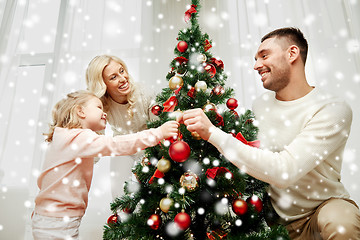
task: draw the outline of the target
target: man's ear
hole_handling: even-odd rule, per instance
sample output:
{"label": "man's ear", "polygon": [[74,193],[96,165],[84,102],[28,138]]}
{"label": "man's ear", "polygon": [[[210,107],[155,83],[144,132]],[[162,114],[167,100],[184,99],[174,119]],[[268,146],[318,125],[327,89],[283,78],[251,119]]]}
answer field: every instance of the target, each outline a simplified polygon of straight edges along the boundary
{"label": "man's ear", "polygon": [[79,117],[81,118],[85,118],[86,116],[86,115],[83,110],[83,107],[81,106],[77,106],[76,108],[76,112]]}
{"label": "man's ear", "polygon": [[293,62],[300,57],[300,51],[299,47],[295,45],[291,45],[288,50],[289,54],[289,59],[291,63]]}

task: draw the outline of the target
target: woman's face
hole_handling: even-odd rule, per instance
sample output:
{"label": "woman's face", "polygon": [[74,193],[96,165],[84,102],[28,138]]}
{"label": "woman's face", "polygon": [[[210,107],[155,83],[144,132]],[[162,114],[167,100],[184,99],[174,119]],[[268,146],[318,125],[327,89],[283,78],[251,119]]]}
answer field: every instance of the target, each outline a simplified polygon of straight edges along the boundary
{"label": "woman's face", "polygon": [[104,82],[107,87],[107,92],[111,97],[114,100],[120,103],[126,103],[127,101],[127,95],[130,93],[131,89],[131,85],[129,81],[129,76],[127,72],[123,66],[119,63],[112,60],[111,60],[109,64],[104,68],[102,75]]}

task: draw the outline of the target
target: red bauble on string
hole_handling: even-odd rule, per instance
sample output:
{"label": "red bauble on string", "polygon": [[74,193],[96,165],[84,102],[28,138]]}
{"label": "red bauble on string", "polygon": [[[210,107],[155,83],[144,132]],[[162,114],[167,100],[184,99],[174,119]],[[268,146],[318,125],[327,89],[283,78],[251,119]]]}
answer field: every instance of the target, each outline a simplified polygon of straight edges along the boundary
{"label": "red bauble on string", "polygon": [[249,204],[253,205],[255,209],[258,213],[260,213],[263,207],[263,204],[261,200],[258,196],[254,195],[253,195],[247,199],[246,202]]}
{"label": "red bauble on string", "polygon": [[239,215],[243,215],[247,212],[248,208],[246,201],[243,201],[245,200],[238,198],[240,199],[235,199],[232,204],[232,209],[236,215],[241,216]]}
{"label": "red bauble on string", "polygon": [[227,107],[231,110],[233,110],[237,108],[238,106],[237,100],[234,98],[229,98],[226,104]]}
{"label": "red bauble on string", "polygon": [[153,114],[157,116],[161,114],[162,112],[162,107],[158,105],[154,105],[151,109],[151,111]]}
{"label": "red bauble on string", "polygon": [[161,218],[160,216],[156,214],[152,214],[147,221],[147,223],[150,227],[151,229],[156,230],[158,229],[161,223]]}
{"label": "red bauble on string", "polygon": [[177,45],[177,50],[181,52],[185,52],[187,50],[188,46],[188,44],[184,41],[179,41]]}
{"label": "red bauble on string", "polygon": [[188,158],[190,155],[190,148],[188,144],[184,141],[180,140],[181,141],[176,141],[170,145],[169,150],[169,154],[172,160],[173,160],[176,162],[185,162]]}
{"label": "red bauble on string", "polygon": [[207,64],[204,68],[210,75],[211,78],[215,76],[216,72],[216,69],[214,65],[212,64]]}
{"label": "red bauble on string", "polygon": [[116,214],[111,215],[108,219],[107,222],[108,226],[109,225],[115,224],[119,222],[120,222],[119,216]]}
{"label": "red bauble on string", "polygon": [[191,223],[191,219],[189,215],[188,214],[184,212],[181,212],[179,213],[175,216],[174,221],[181,230],[185,230],[189,227]]}

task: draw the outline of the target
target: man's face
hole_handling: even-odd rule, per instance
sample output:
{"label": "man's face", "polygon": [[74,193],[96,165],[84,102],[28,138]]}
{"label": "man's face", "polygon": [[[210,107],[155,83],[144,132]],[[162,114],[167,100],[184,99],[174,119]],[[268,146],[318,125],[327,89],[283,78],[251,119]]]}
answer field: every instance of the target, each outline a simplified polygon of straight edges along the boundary
{"label": "man's face", "polygon": [[259,47],[255,57],[256,62],[255,63],[254,68],[261,76],[261,80],[263,83],[264,88],[277,92],[285,88],[288,84],[290,80],[290,64],[288,60],[289,56],[288,48],[286,46],[286,40],[277,38],[270,38],[263,41]]}

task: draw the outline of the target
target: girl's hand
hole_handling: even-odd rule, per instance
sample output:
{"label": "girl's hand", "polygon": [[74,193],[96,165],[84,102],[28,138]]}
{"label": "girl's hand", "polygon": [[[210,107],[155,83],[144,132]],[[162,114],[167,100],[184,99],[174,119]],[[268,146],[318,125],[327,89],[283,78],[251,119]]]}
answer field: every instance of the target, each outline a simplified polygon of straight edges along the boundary
{"label": "girl's hand", "polygon": [[163,135],[164,139],[172,137],[176,138],[178,133],[178,128],[180,124],[176,121],[167,121],[169,122],[165,122],[162,126],[161,124],[160,128]]}

